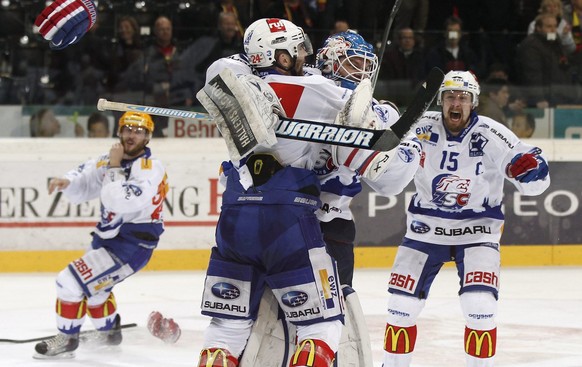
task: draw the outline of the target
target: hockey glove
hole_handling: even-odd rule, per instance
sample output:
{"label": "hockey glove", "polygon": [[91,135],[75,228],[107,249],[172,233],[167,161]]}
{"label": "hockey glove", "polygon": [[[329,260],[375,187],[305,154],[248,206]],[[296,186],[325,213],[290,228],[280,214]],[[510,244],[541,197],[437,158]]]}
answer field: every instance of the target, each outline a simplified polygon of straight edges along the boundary
{"label": "hockey glove", "polygon": [[96,20],[97,14],[94,2],[91,0],[56,0],[46,7],[36,19],[34,24],[38,29],[39,33],[47,40],[50,41],[50,47],[53,49],[62,49],[79,41],[82,37],[94,24]]}
{"label": "hockey glove", "polygon": [[525,183],[542,179],[546,177],[549,171],[548,166],[544,158],[539,155],[541,153],[541,149],[535,148],[529,152],[524,154],[521,153],[516,155],[511,162],[506,168],[507,177],[513,178],[520,182]]}

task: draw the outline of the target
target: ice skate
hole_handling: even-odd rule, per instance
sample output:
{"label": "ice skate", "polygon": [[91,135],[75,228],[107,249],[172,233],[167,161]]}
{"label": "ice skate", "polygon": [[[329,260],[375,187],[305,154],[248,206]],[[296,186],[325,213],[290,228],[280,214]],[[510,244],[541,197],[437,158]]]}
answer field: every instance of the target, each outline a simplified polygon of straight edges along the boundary
{"label": "ice skate", "polygon": [[114,346],[121,344],[123,338],[122,336],[120,316],[121,315],[117,314],[114,320],[114,324],[112,328],[108,330],[103,331],[99,331],[100,341],[103,345]]}
{"label": "ice skate", "polygon": [[36,353],[33,357],[37,359],[65,359],[74,358],[75,354],[74,351],[78,348],[79,342],[79,334],[69,334],[60,333],[49,339],[37,343],[35,347]]}

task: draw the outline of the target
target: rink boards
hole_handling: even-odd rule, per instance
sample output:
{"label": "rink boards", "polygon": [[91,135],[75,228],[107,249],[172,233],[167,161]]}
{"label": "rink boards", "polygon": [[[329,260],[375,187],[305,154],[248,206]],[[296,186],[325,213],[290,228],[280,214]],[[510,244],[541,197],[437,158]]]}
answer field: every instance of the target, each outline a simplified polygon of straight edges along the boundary
{"label": "rink boards", "polygon": [[[0,147],[0,160],[2,164],[2,178],[0,182],[0,272],[13,272],[56,271],[81,254],[91,240],[89,234],[98,219],[99,205],[97,200],[79,205],[72,205],[61,195],[49,195],[46,189],[49,178],[59,176],[83,162],[108,151],[115,139],[5,139]],[[505,207],[506,223],[502,243],[502,262],[503,266],[520,265],[582,265],[582,211],[579,206],[582,201],[582,148],[579,140],[533,140],[532,143],[541,147],[550,161],[552,184],[547,192],[538,197],[521,197],[509,183],[505,185]],[[224,143],[218,139],[159,139],[151,142],[152,153],[164,162],[169,178],[170,190],[166,199],[165,213],[166,229],[148,269],[153,270],[193,270],[206,268],[210,248],[214,243],[214,229],[220,210],[222,188],[218,182],[218,169],[227,152]],[[389,268],[405,227],[405,208],[415,188],[410,184],[401,195],[390,197],[380,197],[365,189],[356,199],[352,206],[357,219],[358,233],[356,252],[356,267]]]}

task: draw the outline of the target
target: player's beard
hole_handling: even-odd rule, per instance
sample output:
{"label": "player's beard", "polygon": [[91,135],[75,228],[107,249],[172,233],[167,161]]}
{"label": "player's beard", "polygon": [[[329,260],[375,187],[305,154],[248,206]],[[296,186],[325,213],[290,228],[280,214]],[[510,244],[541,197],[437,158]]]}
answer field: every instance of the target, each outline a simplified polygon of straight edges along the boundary
{"label": "player's beard", "polygon": [[124,149],[124,155],[131,159],[136,157],[142,154],[147,144],[148,140],[144,140],[144,141],[140,143],[136,142],[136,138],[129,137],[124,139],[120,139]]}
{"label": "player's beard", "polygon": [[456,136],[468,125],[469,117],[466,113],[465,109],[458,109],[453,112],[451,107],[447,112],[444,117],[444,121],[445,125],[449,131],[451,133]]}

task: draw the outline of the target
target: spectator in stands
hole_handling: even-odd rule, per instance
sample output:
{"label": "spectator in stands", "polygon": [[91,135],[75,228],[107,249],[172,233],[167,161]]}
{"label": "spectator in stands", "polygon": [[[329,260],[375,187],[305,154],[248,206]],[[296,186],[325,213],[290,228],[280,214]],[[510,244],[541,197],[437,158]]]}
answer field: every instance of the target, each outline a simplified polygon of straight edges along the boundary
{"label": "spectator in stands", "polygon": [[489,66],[487,77],[486,80],[500,79],[506,82],[509,87],[509,100],[506,107],[502,108],[507,116],[510,116],[514,114],[519,113],[525,108],[528,107],[526,103],[519,88],[512,84],[511,84],[511,79],[509,75],[508,67],[502,63],[494,63]]}
{"label": "spectator in stands", "polygon": [[572,26],[572,33],[576,49],[574,53],[571,57],[571,61],[574,67],[575,80],[578,84],[582,84],[582,0],[570,0],[564,7],[564,19]]}
{"label": "spectator in stands", "polygon": [[139,27],[137,20],[131,16],[121,16],[117,23],[117,37],[115,46],[112,55],[107,83],[111,91],[118,92],[126,89],[124,85],[119,85],[119,75],[125,72],[129,66],[137,61],[143,53],[143,43],[141,39]]}
{"label": "spectator in stands", "polygon": [[384,56],[382,65],[380,69],[381,74],[380,78],[386,78],[390,80],[404,79],[408,80],[414,85],[425,77],[424,70],[424,64],[425,62],[423,52],[420,48],[416,47],[415,32],[410,28],[404,28],[397,31],[397,42],[388,46]]}
{"label": "spectator in stands", "polygon": [[422,37],[418,37],[418,33],[423,33],[426,28],[427,24],[429,9],[429,0],[408,0],[402,2],[396,15],[394,22],[394,29],[402,29],[406,28],[413,29],[417,32],[417,43],[421,46],[423,45],[423,41]]}
{"label": "spectator in stands", "polygon": [[245,29],[250,23],[249,14],[248,3],[242,1],[230,0],[219,0],[220,13],[229,13],[233,15],[236,23],[236,29],[239,36],[242,39]]}
{"label": "spectator in stands", "polygon": [[489,79],[481,84],[482,90],[479,103],[477,110],[478,114],[489,117],[499,122],[505,126],[508,127],[507,117],[504,110],[508,103],[510,95],[507,80],[501,79]]}
{"label": "spectator in stands", "polygon": [[582,0],[569,0],[564,7],[563,18],[572,28],[571,30],[576,47],[576,53],[582,54]]}
{"label": "spectator in stands", "polygon": [[440,43],[429,50],[426,56],[426,73],[434,66],[441,68],[445,73],[454,70],[467,70],[471,71],[478,76],[482,76],[482,70],[479,59],[477,55],[462,38],[462,20],[454,15],[446,19],[445,24],[444,38]]}
{"label": "spectator in stands", "polygon": [[577,92],[573,85],[569,61],[556,35],[557,27],[557,19],[553,14],[545,13],[537,16],[536,21],[535,32],[527,37],[518,45],[517,54],[517,69],[520,74],[520,84],[525,87],[522,91],[529,107],[546,108],[555,106],[559,104],[568,104],[577,100]]}
{"label": "spectator in stands", "polygon": [[111,136],[109,125],[109,119],[103,114],[99,112],[94,112],[89,116],[87,124],[88,136],[90,138],[107,138]]}
{"label": "spectator in stands", "polygon": [[39,110],[31,116],[30,121],[30,133],[31,137],[53,137],[61,133],[61,125],[58,119],[56,118],[53,110],[49,108],[44,108]]}
{"label": "spectator in stands", "polygon": [[200,70],[202,73],[206,73],[206,68],[214,61],[224,57],[239,53],[243,51],[242,37],[240,33],[239,23],[235,15],[236,14],[223,12],[218,15],[217,33],[214,39],[214,46],[211,47],[210,59],[206,65]]}
{"label": "spectator in stands", "polygon": [[[55,115],[54,111],[49,108],[42,108],[31,115],[30,122],[30,131],[31,137],[51,137],[66,136],[67,132],[62,135],[62,125]],[[74,130],[73,132],[75,137],[85,137],[85,130],[76,120],[72,120],[74,126]]]}
{"label": "spectator in stands", "polygon": [[[563,18],[563,6],[561,0],[542,0],[539,10],[540,15],[541,14],[545,13],[554,15],[557,20],[557,35],[564,50],[568,54],[573,53],[576,49],[576,45],[573,38],[571,25]],[[534,33],[535,29],[535,20],[530,22],[528,29],[528,35]]]}
{"label": "spectator in stands", "polygon": [[397,41],[389,46],[387,48],[380,67],[380,74],[379,79],[388,84],[387,94],[390,100],[398,105],[407,105],[410,101],[412,92],[419,81],[423,80],[426,75],[424,69],[425,63],[423,49],[416,47],[415,32],[410,28],[404,28],[397,31]]}
{"label": "spectator in stands", "polygon": [[[134,95],[132,99],[128,97],[128,102],[164,107],[179,107],[192,106],[195,92],[199,86],[195,81],[200,78],[193,70],[192,66],[191,53],[185,53],[186,48],[177,45],[173,38],[173,28],[171,20],[163,15],[155,20],[153,32],[154,36],[153,44],[146,48],[144,53],[128,70],[124,78],[129,90],[136,90],[142,92],[141,96]],[[168,124],[167,118],[155,116],[154,120],[156,127],[152,137],[163,137]]]}
{"label": "spectator in stands", "polygon": [[535,119],[532,114],[528,113],[521,113],[513,116],[511,125],[511,129],[517,136],[517,137],[521,139],[526,138],[531,138],[535,130]]}

